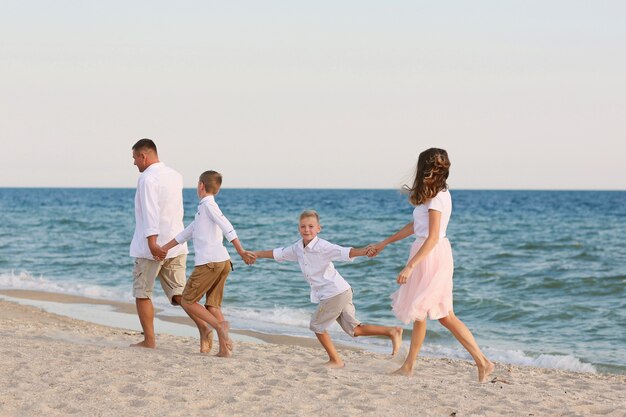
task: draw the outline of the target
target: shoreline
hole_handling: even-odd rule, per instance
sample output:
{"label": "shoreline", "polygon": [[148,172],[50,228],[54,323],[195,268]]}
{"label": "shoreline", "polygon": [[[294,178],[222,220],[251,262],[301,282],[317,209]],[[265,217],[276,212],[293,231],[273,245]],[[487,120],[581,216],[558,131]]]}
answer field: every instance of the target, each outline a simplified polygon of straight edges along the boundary
{"label": "shoreline", "polygon": [[[0,300],[3,299],[42,308],[51,313],[102,325],[141,332],[141,330],[134,303],[93,298],[87,296],[27,289],[0,288]],[[257,343],[265,343],[322,349],[316,338],[312,336],[294,335],[266,332],[245,328],[239,328],[231,323],[231,333],[233,340]],[[160,314],[165,310],[155,306],[155,329],[157,337],[161,334],[198,338],[197,328],[190,318],[184,314],[178,315]],[[517,366],[544,369],[558,369],[566,372],[587,373],[594,375],[620,375],[626,377],[626,373],[619,369],[612,371],[595,369],[590,371],[521,363],[495,360],[506,366]],[[356,341],[352,343],[340,340],[334,340],[335,346],[344,350],[363,351],[380,354],[388,352],[386,347]],[[444,356],[422,351],[421,357],[437,358],[472,362],[470,357]],[[407,353],[410,342],[405,337],[400,355]],[[386,338],[380,338],[380,341],[386,342]],[[411,336],[405,329],[405,335]],[[216,334],[213,341],[217,342]]]}
{"label": "shoreline", "polygon": [[604,415],[610,417],[623,416],[626,411],[626,401],[623,397],[626,376],[594,374],[496,364],[493,382],[479,384],[476,380],[476,368],[468,361],[419,357],[413,378],[389,375],[404,359],[362,350],[338,349],[348,365],[344,369],[330,370],[321,365],[327,360],[322,349],[282,343],[236,342],[234,357],[227,359],[198,353],[198,338],[160,334],[157,349],[130,348],[128,344],[136,341],[139,332],[96,324],[47,312],[41,308],[0,299],[0,366],[3,371],[0,375],[0,416],[61,415],[84,415],[113,416],[125,414],[182,416],[212,413],[218,415],[312,415],[477,416],[527,415],[576,416]]}
{"label": "shoreline", "polygon": [[[32,290],[10,289],[0,289],[0,301],[3,296],[20,300],[26,300],[26,304],[37,307],[33,302],[58,303],[71,305],[76,304],[111,307],[115,312],[127,315],[128,324],[122,327],[126,329],[133,328],[140,332],[140,328],[134,305],[130,303],[91,298],[83,296]],[[231,329],[230,332],[234,340],[244,340],[250,342],[288,345],[315,348],[319,347],[319,342],[314,338],[265,333],[246,329]],[[175,335],[198,336],[196,326],[188,316],[172,316],[160,314],[163,310],[155,307],[155,329],[157,330],[157,338],[162,334],[172,333]],[[162,331],[156,328],[156,323],[159,321],[188,327],[187,331],[172,331],[171,327]],[[70,308],[64,313],[58,310],[52,313],[76,319],[82,319],[76,314],[71,314]],[[337,343],[337,347],[348,350],[363,350],[358,347]],[[96,322],[96,324],[108,325],[109,324]]]}

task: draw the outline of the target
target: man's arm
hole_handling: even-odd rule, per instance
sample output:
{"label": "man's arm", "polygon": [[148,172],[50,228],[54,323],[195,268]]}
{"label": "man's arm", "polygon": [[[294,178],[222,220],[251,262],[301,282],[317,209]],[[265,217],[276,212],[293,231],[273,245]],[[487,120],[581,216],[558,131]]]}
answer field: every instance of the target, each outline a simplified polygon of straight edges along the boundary
{"label": "man's arm", "polygon": [[157,243],[157,239],[158,235],[152,235],[147,237],[148,244],[149,250],[150,248],[151,253],[155,259],[164,259],[167,254],[167,250],[163,248],[160,247]]}

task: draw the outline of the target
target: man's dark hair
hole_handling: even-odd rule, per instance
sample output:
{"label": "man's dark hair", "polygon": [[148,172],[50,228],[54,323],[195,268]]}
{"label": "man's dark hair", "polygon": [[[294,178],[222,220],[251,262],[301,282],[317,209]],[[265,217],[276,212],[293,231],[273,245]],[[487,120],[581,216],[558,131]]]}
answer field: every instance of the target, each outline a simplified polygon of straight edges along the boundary
{"label": "man's dark hair", "polygon": [[152,150],[156,153],[157,153],[157,149],[156,145],[152,140],[147,138],[143,138],[133,145],[132,150],[134,151],[149,150],[147,149]]}

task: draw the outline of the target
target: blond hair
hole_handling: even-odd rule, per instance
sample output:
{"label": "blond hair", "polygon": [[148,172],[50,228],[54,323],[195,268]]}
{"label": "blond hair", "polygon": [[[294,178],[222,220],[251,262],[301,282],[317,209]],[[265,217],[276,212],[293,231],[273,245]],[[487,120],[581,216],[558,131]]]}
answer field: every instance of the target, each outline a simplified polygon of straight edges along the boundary
{"label": "blond hair", "polygon": [[305,210],[300,214],[299,219],[300,221],[305,218],[308,217],[315,217],[318,223],[320,222],[320,217],[318,213],[314,210],[310,209],[312,210]]}

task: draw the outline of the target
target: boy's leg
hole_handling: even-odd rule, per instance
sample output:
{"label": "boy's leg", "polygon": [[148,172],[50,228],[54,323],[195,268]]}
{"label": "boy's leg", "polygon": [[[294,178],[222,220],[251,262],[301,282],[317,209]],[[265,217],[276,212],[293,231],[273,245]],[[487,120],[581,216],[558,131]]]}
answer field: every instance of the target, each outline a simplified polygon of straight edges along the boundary
{"label": "boy's leg", "polygon": [[329,357],[329,361],[325,365],[332,368],[340,368],[344,366],[344,363],[337,352],[331,339],[326,330],[332,323],[336,321],[341,314],[344,305],[350,291],[349,289],[345,292],[324,300],[321,300],[311,318],[310,324],[310,328],[314,333],[326,351]]}
{"label": "boy's leg", "polygon": [[394,327],[364,324],[359,324],[354,330],[353,337],[366,336],[385,336],[391,339],[392,345],[392,356],[396,355],[401,347],[402,341],[403,328],[398,326]]}
{"label": "boy's leg", "polygon": [[[185,272],[187,255],[183,254],[173,258],[167,259],[163,262],[163,266],[159,272],[159,278],[162,286],[172,305],[182,305],[182,295],[186,286]],[[210,335],[211,330],[205,321],[190,315],[190,317],[196,325],[199,331],[201,348],[200,351],[204,353],[210,351],[210,345],[206,338]],[[197,273],[195,268],[190,277],[191,278],[197,279]],[[196,276],[193,275],[196,271]]]}
{"label": "boy's leg", "polygon": [[209,296],[209,289],[219,280],[221,272],[220,263],[208,263],[208,264],[196,266],[189,278],[182,294],[181,304],[186,313],[197,323],[205,323],[199,327],[200,335],[200,345],[201,352],[205,352],[210,351],[212,340],[212,335],[210,330],[207,325],[217,330],[220,346],[218,356],[225,357],[231,356],[227,346],[228,336],[228,332],[216,317],[208,310],[203,306],[198,303],[205,295]]}
{"label": "boy's leg", "polygon": [[227,330],[222,325],[210,312],[197,302],[190,304],[183,298],[182,306],[185,311],[190,317],[193,315],[207,323],[217,331],[220,348],[217,356],[224,357],[230,357],[231,353],[227,346],[227,342],[229,339]]}
{"label": "boy's leg", "polygon": [[385,336],[390,338],[392,342],[392,355],[395,356],[399,350],[402,343],[402,337],[403,329],[400,327],[392,327],[363,324],[356,319],[356,312],[355,307],[352,301],[352,291],[351,289],[346,293],[341,294],[341,312],[337,319],[337,321],[345,332],[353,337],[364,336]]}
{"label": "boy's leg", "polygon": [[[205,308],[214,316],[215,316],[227,333],[229,332],[229,324],[224,317],[221,308],[225,286],[227,278],[232,269],[231,262],[232,261],[228,260],[222,263],[215,263],[215,270],[216,274],[219,274],[213,284],[208,290],[206,296]],[[233,350],[233,344],[230,338],[227,341],[228,350]]]}
{"label": "boy's leg", "polygon": [[344,362],[343,362],[335,348],[333,343],[330,337],[327,332],[322,333],[315,333],[318,339],[326,351],[329,357],[329,361],[324,365],[331,368],[341,368],[345,366]]}

